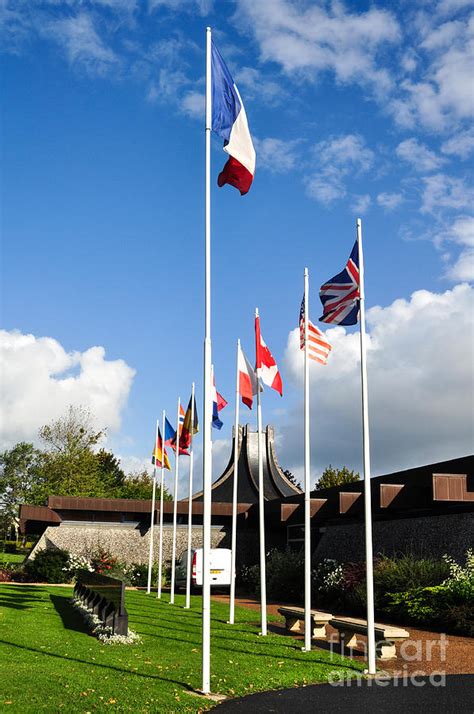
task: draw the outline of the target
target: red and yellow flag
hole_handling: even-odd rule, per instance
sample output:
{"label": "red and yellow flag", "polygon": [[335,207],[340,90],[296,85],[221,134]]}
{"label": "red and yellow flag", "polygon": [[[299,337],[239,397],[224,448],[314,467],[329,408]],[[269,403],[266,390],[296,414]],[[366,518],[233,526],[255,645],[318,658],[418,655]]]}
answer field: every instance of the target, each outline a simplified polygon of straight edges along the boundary
{"label": "red and yellow flag", "polygon": [[[156,466],[162,468],[162,464],[165,469],[171,470],[171,468],[166,449],[163,449],[162,437],[159,428],[158,430],[158,435],[156,443],[153,451],[152,458],[152,464]],[[165,460],[162,462],[163,458]]]}

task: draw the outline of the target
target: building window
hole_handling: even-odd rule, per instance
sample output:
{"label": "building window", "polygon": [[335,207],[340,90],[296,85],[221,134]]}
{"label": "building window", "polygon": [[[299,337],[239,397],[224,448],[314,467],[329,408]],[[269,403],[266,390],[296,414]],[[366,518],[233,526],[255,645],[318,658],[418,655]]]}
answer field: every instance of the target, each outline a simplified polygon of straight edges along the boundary
{"label": "building window", "polygon": [[304,524],[298,524],[294,525],[287,526],[287,546],[299,551],[299,549],[303,546],[304,542]]}

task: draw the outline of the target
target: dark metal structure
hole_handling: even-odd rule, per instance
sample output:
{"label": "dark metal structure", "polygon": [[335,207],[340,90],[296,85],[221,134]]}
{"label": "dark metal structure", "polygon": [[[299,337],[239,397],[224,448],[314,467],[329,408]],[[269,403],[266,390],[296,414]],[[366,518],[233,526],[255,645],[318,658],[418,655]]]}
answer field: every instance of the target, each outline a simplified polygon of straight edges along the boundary
{"label": "dark metal structure", "polygon": [[74,596],[78,599],[100,619],[104,625],[111,628],[113,634],[128,635],[128,614],[125,608],[125,583],[117,579],[95,573],[84,571],[76,583],[74,589]]}
{"label": "dark metal structure", "polygon": [[[252,430],[249,425],[238,427],[238,503],[258,503],[258,433]],[[272,426],[267,426],[262,436],[264,440],[263,457],[264,494],[266,501],[284,498],[297,495],[302,493],[301,489],[290,481],[281,468],[276,457],[274,430]],[[235,430],[234,432],[231,455],[227,466],[222,475],[212,486],[212,500],[221,503],[231,503],[233,490]],[[193,496],[193,501],[202,501],[202,491]]]}

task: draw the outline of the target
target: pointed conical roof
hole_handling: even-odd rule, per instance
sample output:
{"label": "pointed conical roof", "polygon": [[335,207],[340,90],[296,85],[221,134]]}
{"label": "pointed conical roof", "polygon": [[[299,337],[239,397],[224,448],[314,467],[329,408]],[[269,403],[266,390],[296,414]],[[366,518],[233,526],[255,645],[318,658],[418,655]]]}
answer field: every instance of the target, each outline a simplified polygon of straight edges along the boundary
{"label": "pointed conical roof", "polygon": [[[249,425],[239,426],[238,431],[238,503],[253,503],[258,501],[258,431],[252,431]],[[301,489],[294,485],[285,475],[276,459],[274,440],[274,431],[272,426],[267,426],[262,434],[263,446],[263,475],[265,500],[271,500],[294,495],[301,493]],[[212,500],[218,502],[231,502],[233,489],[234,461],[235,433],[229,462],[223,473],[212,486]],[[194,495],[193,500],[202,500],[202,491]]]}

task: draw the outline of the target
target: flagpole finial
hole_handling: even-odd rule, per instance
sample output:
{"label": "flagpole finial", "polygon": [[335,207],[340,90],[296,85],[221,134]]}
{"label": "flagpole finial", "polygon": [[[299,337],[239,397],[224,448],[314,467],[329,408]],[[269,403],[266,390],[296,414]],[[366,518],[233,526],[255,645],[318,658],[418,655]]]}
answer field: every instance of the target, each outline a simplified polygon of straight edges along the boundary
{"label": "flagpole finial", "polygon": [[255,317],[258,317],[259,316],[259,312],[258,308],[255,308]]}
{"label": "flagpole finial", "polygon": [[305,277],[308,276],[309,272],[307,267],[305,267],[304,270],[304,275]]}
{"label": "flagpole finial", "polygon": [[210,26],[208,26],[207,25],[206,30],[207,33],[211,33],[211,31],[212,31]]}

